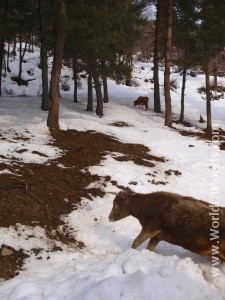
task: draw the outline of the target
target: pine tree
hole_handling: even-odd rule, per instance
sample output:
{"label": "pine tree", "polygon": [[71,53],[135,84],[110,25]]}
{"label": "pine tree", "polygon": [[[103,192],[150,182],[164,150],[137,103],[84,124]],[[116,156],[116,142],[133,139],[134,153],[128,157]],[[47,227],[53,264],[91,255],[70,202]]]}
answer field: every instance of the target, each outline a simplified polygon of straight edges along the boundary
{"label": "pine tree", "polygon": [[[128,57],[134,43],[140,34],[140,29],[137,28],[139,24],[143,24],[141,13],[145,4],[144,1],[134,1],[126,0],[110,1],[106,0],[98,1],[79,1],[69,1],[69,14],[70,24],[68,32],[68,37],[70,53],[76,53],[76,57],[86,63],[86,70],[90,72],[90,68],[88,68],[88,61],[91,61],[92,68],[91,71],[95,84],[97,103],[97,111],[99,115],[103,115],[103,99],[99,84],[99,77],[104,77],[105,93],[105,100],[107,101],[106,77],[120,79],[130,75],[131,68],[127,67],[127,62],[120,63],[120,56]],[[104,60],[106,68],[101,64]],[[71,40],[75,40],[74,44]],[[66,49],[68,44],[66,42]]]}
{"label": "pine tree", "polygon": [[92,80],[92,75],[91,62],[89,58],[88,61],[87,65],[88,75],[88,96],[87,107],[87,111],[89,111],[93,112],[93,97]]}
{"label": "pine tree", "polygon": [[154,111],[160,113],[161,111],[160,91],[159,82],[159,54],[160,36],[160,32],[162,17],[162,0],[158,0],[156,5],[156,9],[157,13],[156,14],[155,27],[155,31],[154,50],[154,77],[153,75],[154,81]]}
{"label": "pine tree", "polygon": [[210,73],[210,66],[211,58],[214,57],[216,52],[223,49],[225,45],[224,35],[225,29],[225,21],[224,17],[225,11],[225,5],[224,1],[220,0],[211,0],[210,2],[206,0],[202,0],[200,13],[201,21],[199,27],[197,38],[198,42],[199,56],[199,61],[201,62],[205,75],[206,102],[206,109],[207,121],[206,134],[211,135],[212,133],[212,127],[211,104],[210,81],[209,79]]}
{"label": "pine tree", "polygon": [[48,84],[48,64],[47,43],[47,11],[46,0],[45,2],[42,0],[38,0],[39,21],[40,32],[41,50],[41,57],[42,77],[42,101],[41,108],[44,112],[49,110],[49,105]]}
{"label": "pine tree", "polygon": [[197,50],[196,45],[196,35],[198,16],[197,11],[199,0],[192,0],[188,2],[183,0],[176,0],[175,4],[174,15],[174,45],[179,51],[183,53],[183,56],[175,58],[175,63],[182,67],[182,76],[181,103],[180,117],[179,121],[182,123],[184,120],[184,103],[186,82],[187,70],[188,68],[197,64],[197,60],[195,59],[195,55]]}
{"label": "pine tree", "polygon": [[65,39],[65,30],[64,19],[66,11],[66,3],[62,0],[54,0],[54,3],[56,10],[58,18],[56,25],[55,23],[56,31],[55,45],[54,52],[54,56],[51,77],[49,98],[50,96],[50,105],[48,117],[47,122],[47,126],[51,129],[59,129],[59,83],[61,71],[62,63],[63,51]]}
{"label": "pine tree", "polygon": [[[15,25],[16,36],[18,37],[19,41],[19,64],[18,79],[20,82],[22,75],[22,67],[25,54],[27,50],[28,44],[30,42],[31,32],[36,31],[38,22],[36,6],[35,5],[35,0],[15,0],[13,2],[15,1],[15,6],[13,12],[13,18],[12,22],[13,24],[13,28]],[[23,41],[25,44],[24,49],[22,46]]]}
{"label": "pine tree", "polygon": [[2,95],[2,72],[3,66],[4,50],[5,40],[11,36],[11,33],[9,27],[9,9],[8,0],[4,0],[0,8],[0,98]]}
{"label": "pine tree", "polygon": [[172,29],[173,9],[173,0],[168,0],[167,11],[167,40],[166,44],[165,63],[164,81],[165,99],[165,125],[169,127],[172,127],[172,110],[171,106],[170,85],[170,72],[171,60],[172,40]]}

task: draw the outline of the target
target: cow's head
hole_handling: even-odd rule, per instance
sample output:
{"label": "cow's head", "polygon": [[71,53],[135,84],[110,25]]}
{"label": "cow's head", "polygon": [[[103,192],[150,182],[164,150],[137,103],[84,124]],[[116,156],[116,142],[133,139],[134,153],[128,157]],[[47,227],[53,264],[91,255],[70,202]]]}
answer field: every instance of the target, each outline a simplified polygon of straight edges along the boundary
{"label": "cow's head", "polygon": [[128,205],[127,207],[128,195],[126,192],[119,192],[115,198],[113,202],[113,207],[109,215],[109,220],[110,222],[114,222],[124,218],[130,215],[130,211]]}

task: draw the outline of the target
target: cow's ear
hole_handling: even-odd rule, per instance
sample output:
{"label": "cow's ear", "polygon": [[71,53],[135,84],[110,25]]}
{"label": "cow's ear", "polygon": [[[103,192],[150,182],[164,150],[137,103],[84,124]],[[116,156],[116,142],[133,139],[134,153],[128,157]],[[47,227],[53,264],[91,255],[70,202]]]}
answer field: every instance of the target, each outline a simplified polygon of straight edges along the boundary
{"label": "cow's ear", "polygon": [[121,204],[124,204],[128,198],[128,196],[127,192],[121,191],[119,194],[121,200]]}

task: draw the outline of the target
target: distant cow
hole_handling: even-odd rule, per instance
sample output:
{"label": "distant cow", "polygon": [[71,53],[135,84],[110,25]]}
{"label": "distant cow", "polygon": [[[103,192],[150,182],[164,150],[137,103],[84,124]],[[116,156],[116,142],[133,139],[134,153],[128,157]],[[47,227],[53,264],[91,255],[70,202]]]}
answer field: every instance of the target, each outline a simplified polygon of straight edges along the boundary
{"label": "distant cow", "polygon": [[144,105],[145,107],[146,112],[148,108],[148,102],[149,98],[148,97],[140,96],[139,96],[137,100],[134,101],[134,106],[138,105],[139,107],[139,108],[141,107],[142,109]]}
{"label": "distant cow", "polygon": [[198,254],[205,255],[212,255],[212,244],[219,248],[218,256],[225,262],[225,207],[217,207],[217,214],[212,212],[212,208],[209,207],[209,203],[189,197],[182,196],[178,194],[163,192],[156,192],[149,194],[129,194],[125,192],[119,192],[114,200],[112,210],[109,216],[109,221],[113,222],[124,218],[130,215],[138,219],[142,226],[142,230],[132,244],[132,248],[136,248],[146,240],[150,238],[147,249],[154,250],[158,243],[162,240],[180,246]]}

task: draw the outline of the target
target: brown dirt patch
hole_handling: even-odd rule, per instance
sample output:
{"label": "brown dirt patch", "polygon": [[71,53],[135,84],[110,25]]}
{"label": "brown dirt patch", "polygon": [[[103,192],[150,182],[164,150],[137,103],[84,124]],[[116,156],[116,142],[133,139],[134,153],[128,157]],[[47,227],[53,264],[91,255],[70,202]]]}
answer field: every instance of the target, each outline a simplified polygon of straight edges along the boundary
{"label": "brown dirt patch", "polygon": [[174,120],[174,123],[177,124],[181,124],[185,127],[190,127],[190,128],[194,126],[189,122],[185,120],[186,121],[181,122],[178,120]]}
{"label": "brown dirt patch", "polygon": [[134,127],[132,125],[125,122],[119,121],[120,122],[115,122],[107,125],[118,127]]}
{"label": "brown dirt patch", "polygon": [[167,170],[166,169],[165,174],[169,176],[172,175],[180,176],[182,173],[180,171],[176,170],[168,169],[170,170]]}
{"label": "brown dirt patch", "polygon": [[[209,142],[213,140],[213,136],[216,135],[218,135],[218,139],[220,148],[220,150],[225,150],[225,131],[221,129],[223,128],[215,129],[216,131],[211,134],[207,133],[206,130],[202,129],[199,128],[200,131],[198,132],[191,131],[191,126],[192,128],[193,126],[194,125],[187,121],[185,121],[181,123],[180,122],[179,120],[174,120],[175,125],[176,124],[179,124],[183,126],[183,129],[179,129],[175,127],[171,127],[178,132],[183,136],[197,137],[199,139],[204,140],[207,142]],[[186,128],[190,128],[189,130],[184,129]],[[191,147],[195,147],[192,145],[188,146]]]}
{"label": "brown dirt patch", "polygon": [[23,264],[23,260],[29,256],[23,253],[22,249],[18,251],[14,250],[13,249],[13,253],[11,255],[3,256],[0,255],[0,278],[7,279],[9,279],[13,277],[18,274],[17,270],[19,270],[22,266]]}
{"label": "brown dirt patch", "polygon": [[[223,131],[220,127],[219,131],[215,131],[215,133],[213,134],[209,134],[203,130],[200,132],[194,132],[183,129],[181,129],[173,128],[177,131],[183,136],[197,137],[199,139],[205,140],[206,142],[210,142],[214,140],[214,141],[218,141],[220,146],[220,150],[225,150],[225,146],[224,148],[225,142],[225,131]],[[214,137],[216,135],[218,136],[218,140],[215,140]],[[193,147],[193,145],[190,145],[190,147]]]}
{"label": "brown dirt patch", "polygon": [[220,144],[220,150],[225,150],[225,142],[224,142]]}
{"label": "brown dirt patch", "polygon": [[[89,190],[85,189],[90,183],[98,181],[100,177],[90,174],[88,167],[99,164],[105,155],[109,152],[117,152],[122,154],[121,160],[131,160],[138,164],[153,166],[157,162],[165,162],[164,158],[155,157],[149,154],[149,149],[143,145],[129,144],[124,144],[109,136],[91,131],[87,132],[79,132],[74,130],[62,131],[51,131],[54,139],[54,144],[64,152],[63,156],[46,164],[21,164],[20,162],[9,165],[2,163],[0,165],[1,170],[8,169],[12,174],[1,174],[0,185],[0,227],[5,227],[14,226],[18,223],[25,225],[34,226],[38,225],[44,228],[47,236],[54,246],[54,241],[59,241],[67,245],[72,245],[75,247],[84,247],[83,243],[78,243],[70,234],[68,226],[61,220],[61,216],[70,213],[80,201],[81,197],[85,197],[91,200],[93,196],[103,196],[104,192],[98,186]],[[8,279],[14,276],[22,264],[25,256],[22,251],[15,251],[12,256],[4,257],[0,257],[0,278]],[[103,180],[110,181],[114,184],[118,183],[111,181],[110,177],[106,176]],[[53,246],[52,251],[60,249]]]}

